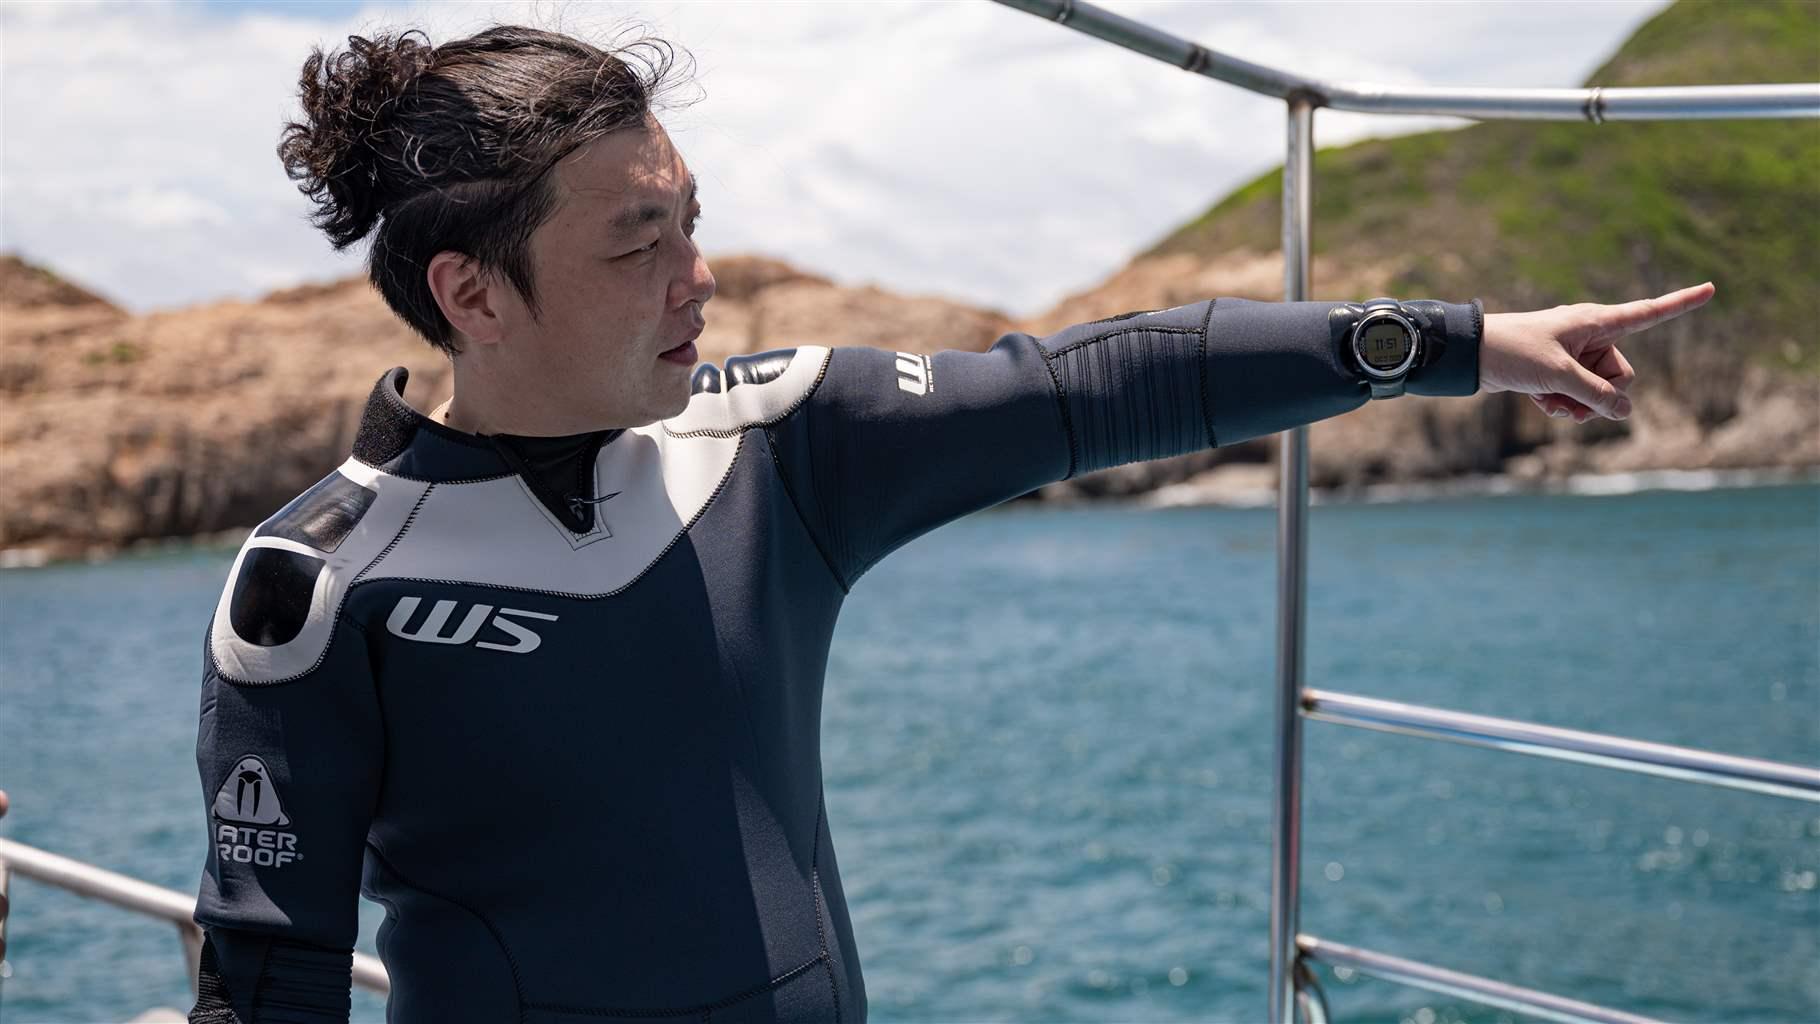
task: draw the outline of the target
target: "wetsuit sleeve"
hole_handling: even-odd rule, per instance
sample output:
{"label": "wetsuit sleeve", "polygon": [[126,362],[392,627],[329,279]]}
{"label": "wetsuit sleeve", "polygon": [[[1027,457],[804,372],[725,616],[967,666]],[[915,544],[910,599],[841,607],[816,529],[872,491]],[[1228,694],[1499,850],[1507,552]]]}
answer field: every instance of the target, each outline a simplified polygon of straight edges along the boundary
{"label": "wetsuit sleeve", "polygon": [[[1072,326],[1048,336],[1007,333],[986,352],[940,351],[929,357],[853,346],[833,349],[821,380],[804,403],[769,429],[779,471],[813,538],[844,589],[891,550],[943,523],[1050,483],[1100,469],[1245,441],[1347,412],[1369,401],[1369,388],[1341,359],[1345,321],[1330,302],[1275,303],[1224,298]],[[1418,299],[1439,356],[1409,376],[1406,390],[1417,395],[1466,395],[1477,392],[1481,307]]]}
{"label": "wetsuit sleeve", "polygon": [[[194,920],[205,930],[196,1004],[188,1019],[196,1024],[347,1021],[350,1010],[352,951],[357,935],[361,864],[381,774],[383,739],[365,636],[350,620],[341,616],[320,659],[304,673],[283,682],[246,684],[224,677],[213,656],[206,654],[196,758],[206,803],[210,844]],[[256,642],[283,628],[283,603],[272,600],[272,622],[259,617],[259,601],[238,602],[234,631]]]}

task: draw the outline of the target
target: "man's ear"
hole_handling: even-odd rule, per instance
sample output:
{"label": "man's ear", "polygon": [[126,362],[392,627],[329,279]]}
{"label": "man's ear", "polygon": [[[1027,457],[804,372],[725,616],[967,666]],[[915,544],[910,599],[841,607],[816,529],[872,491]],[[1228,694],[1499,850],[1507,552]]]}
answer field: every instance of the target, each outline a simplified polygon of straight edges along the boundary
{"label": "man's ear", "polygon": [[497,286],[490,276],[482,273],[478,261],[467,255],[446,249],[432,257],[426,272],[428,284],[442,313],[458,333],[470,340],[483,344],[496,342],[502,334],[503,324],[499,316]]}

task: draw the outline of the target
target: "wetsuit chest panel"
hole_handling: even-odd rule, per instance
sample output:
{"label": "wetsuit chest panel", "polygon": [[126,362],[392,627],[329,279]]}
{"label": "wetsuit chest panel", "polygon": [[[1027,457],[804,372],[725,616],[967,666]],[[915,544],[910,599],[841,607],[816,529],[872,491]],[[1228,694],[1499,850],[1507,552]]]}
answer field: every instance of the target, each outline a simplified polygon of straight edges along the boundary
{"label": "wetsuit chest panel", "polygon": [[376,563],[371,576],[437,580],[456,574],[465,582],[553,593],[594,596],[614,592],[636,579],[669,548],[712,499],[727,477],[741,442],[740,436],[704,436],[675,441],[654,426],[629,431],[599,451],[594,480],[601,493],[615,495],[596,506],[594,531],[581,535],[571,532],[529,493],[519,477],[435,485],[401,542]]}

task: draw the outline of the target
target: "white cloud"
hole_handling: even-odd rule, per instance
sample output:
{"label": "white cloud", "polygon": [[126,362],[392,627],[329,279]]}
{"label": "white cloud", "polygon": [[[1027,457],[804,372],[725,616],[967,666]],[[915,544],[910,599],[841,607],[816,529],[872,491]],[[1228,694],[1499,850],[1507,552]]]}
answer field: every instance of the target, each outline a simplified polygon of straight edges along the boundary
{"label": "white cloud", "polygon": [[222,207],[181,189],[150,187],[135,185],[122,194],[106,194],[98,205],[100,213],[131,227],[149,230],[205,230],[225,227],[231,220]]}
{"label": "white cloud", "polygon": [[[307,50],[380,25],[423,25],[437,42],[500,18],[600,36],[629,14],[693,51],[705,100],[665,118],[705,189],[702,242],[710,253],[759,249],[845,280],[947,295],[1025,313],[1096,281],[1228,190],[1280,161],[1284,130],[1281,104],[1175,70],[996,4],[373,4],[351,18],[218,13],[191,3],[10,5],[0,9],[0,244],[67,271],[136,309],[258,294],[276,284],[358,273],[363,250],[336,255],[307,221],[310,205],[284,177],[273,151],[282,122],[296,113],[296,76]],[[1458,85],[1574,85],[1663,1],[1621,0],[1597,4],[1108,4],[1118,11],[1247,59],[1321,77]],[[1316,124],[1320,144],[1462,122],[1322,112]]]}

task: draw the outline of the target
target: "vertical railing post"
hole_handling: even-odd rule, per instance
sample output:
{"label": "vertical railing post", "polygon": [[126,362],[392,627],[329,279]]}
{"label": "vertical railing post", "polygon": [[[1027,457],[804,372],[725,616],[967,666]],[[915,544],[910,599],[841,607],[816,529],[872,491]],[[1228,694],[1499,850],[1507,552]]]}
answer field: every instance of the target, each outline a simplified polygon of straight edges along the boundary
{"label": "vertical railing post", "polygon": [[[1302,721],[1298,707],[1302,687],[1305,613],[1307,478],[1307,427],[1298,427],[1282,435],[1278,500],[1278,561],[1276,746],[1268,1016],[1269,1024],[1295,1024],[1294,973],[1299,912],[1300,809],[1302,753]],[[1285,265],[1285,301],[1304,301],[1309,293],[1313,172],[1312,132],[1313,102],[1306,96],[1290,96],[1287,106],[1287,153],[1284,166],[1282,242]]]}
{"label": "vertical railing post", "polygon": [[199,974],[201,953],[205,938],[200,928],[192,922],[179,922],[176,926],[184,956],[192,996],[199,996]]}

